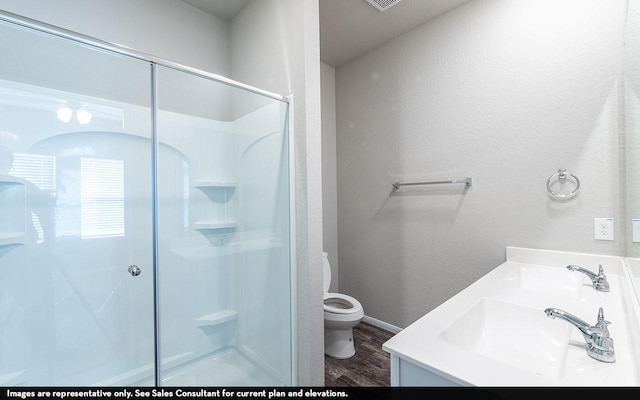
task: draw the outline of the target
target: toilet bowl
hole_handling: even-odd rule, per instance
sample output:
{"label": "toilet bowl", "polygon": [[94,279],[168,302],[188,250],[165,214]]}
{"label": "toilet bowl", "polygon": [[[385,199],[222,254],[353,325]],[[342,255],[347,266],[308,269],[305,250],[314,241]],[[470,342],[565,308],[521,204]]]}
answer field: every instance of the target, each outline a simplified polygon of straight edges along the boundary
{"label": "toilet bowl", "polygon": [[334,358],[341,359],[351,358],[355,353],[355,349],[353,337],[352,328],[359,324],[364,316],[363,308],[359,301],[352,297],[341,293],[332,293],[328,291],[331,281],[331,271],[327,253],[323,251],[324,315],[324,330],[325,354]]}

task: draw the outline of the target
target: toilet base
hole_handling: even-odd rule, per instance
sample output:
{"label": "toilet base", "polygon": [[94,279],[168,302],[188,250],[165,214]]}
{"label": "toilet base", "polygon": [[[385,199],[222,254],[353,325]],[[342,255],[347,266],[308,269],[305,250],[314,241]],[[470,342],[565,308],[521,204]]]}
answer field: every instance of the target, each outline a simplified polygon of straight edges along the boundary
{"label": "toilet base", "polygon": [[324,329],[325,354],[336,359],[347,359],[352,357],[355,353],[355,349],[353,337],[352,328],[344,329]]}

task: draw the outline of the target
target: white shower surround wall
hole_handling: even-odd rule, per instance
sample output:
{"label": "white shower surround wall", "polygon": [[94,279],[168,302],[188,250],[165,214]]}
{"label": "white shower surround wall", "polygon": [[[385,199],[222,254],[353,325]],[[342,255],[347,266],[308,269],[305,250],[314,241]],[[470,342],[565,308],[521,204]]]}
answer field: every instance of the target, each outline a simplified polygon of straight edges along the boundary
{"label": "white shower surround wall", "polygon": [[[562,1],[476,0],[413,30],[336,71],[338,190],[338,219],[340,291],[360,299],[369,316],[403,327],[414,321],[504,261],[504,247],[519,246],[616,255],[624,248],[621,194],[619,104],[626,1],[568,0]],[[567,168],[582,180],[581,194],[569,202],[556,202],[546,195],[545,180],[559,168]],[[461,185],[392,190],[394,181],[457,179],[473,177],[473,186],[465,190]],[[617,238],[612,243],[593,239],[593,217],[615,217]]]}

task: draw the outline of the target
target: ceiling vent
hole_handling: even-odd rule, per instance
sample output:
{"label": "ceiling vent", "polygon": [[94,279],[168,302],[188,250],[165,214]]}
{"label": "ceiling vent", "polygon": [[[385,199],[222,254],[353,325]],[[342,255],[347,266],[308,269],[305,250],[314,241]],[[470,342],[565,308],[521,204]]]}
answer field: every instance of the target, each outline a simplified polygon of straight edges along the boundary
{"label": "ceiling vent", "polygon": [[402,0],[366,0],[366,1],[380,11],[384,11],[388,9],[394,5],[400,2]]}

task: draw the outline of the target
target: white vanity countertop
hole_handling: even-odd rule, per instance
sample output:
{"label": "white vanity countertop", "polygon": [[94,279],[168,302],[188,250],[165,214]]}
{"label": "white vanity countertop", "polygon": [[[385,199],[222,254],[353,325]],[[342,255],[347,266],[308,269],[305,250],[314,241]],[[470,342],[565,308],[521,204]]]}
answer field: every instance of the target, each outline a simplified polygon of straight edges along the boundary
{"label": "white vanity countertop", "polygon": [[[383,349],[390,353],[459,384],[470,386],[640,386],[640,331],[638,302],[629,284],[629,274],[621,257],[508,247],[505,262],[471,285],[393,337],[383,345]],[[577,328],[565,321],[547,317],[543,310],[552,306],[569,313],[595,326],[599,307],[603,307],[605,319],[611,322],[609,329],[615,347],[616,361],[611,364],[599,361],[587,356],[584,338]],[[584,274],[565,269],[570,263],[597,272],[601,263],[610,285],[610,292],[599,292],[593,289],[590,279]]]}

